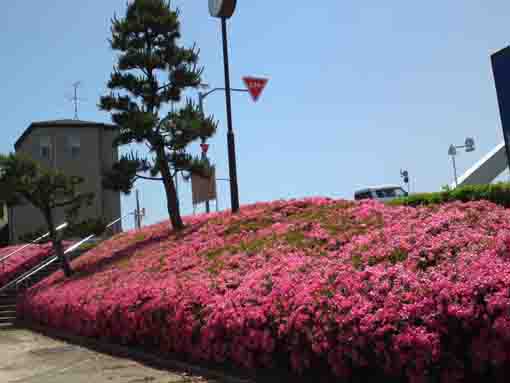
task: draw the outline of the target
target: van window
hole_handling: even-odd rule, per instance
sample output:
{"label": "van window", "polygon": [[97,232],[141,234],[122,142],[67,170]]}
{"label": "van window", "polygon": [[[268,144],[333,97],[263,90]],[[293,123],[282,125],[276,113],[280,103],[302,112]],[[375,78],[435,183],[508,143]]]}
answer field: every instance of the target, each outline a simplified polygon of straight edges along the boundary
{"label": "van window", "polygon": [[370,191],[367,191],[363,192],[359,192],[355,194],[355,200],[370,199],[372,198],[372,195]]}
{"label": "van window", "polygon": [[405,196],[406,193],[400,188],[389,188],[387,189],[380,189],[376,190],[377,199],[378,198],[396,198]]}

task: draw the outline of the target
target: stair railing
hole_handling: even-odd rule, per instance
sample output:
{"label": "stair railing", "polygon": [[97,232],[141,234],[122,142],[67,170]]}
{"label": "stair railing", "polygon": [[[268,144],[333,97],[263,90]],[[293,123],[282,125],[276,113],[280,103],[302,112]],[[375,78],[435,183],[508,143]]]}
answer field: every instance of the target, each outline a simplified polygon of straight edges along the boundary
{"label": "stair railing", "polygon": [[[24,283],[29,281],[29,279],[39,272],[43,270],[58,260],[58,255],[54,255],[41,263],[12,281],[0,288],[0,293],[12,287],[16,287],[17,290]],[[85,243],[89,241],[97,235],[92,234],[79,241],[68,248],[64,252],[64,257],[71,253]],[[120,221],[126,218],[131,215],[136,214],[136,211],[127,214],[113,221],[106,226],[105,231]]]}
{"label": "stair railing", "polygon": [[[29,243],[22,246],[18,248],[12,252],[0,258],[0,261],[2,268],[3,271],[5,267],[5,261],[14,255],[18,253],[26,248],[39,242],[50,235],[50,232],[47,232],[47,233],[37,238]],[[62,223],[64,224],[59,225],[56,229],[57,232],[64,229],[68,226],[67,222]]]}

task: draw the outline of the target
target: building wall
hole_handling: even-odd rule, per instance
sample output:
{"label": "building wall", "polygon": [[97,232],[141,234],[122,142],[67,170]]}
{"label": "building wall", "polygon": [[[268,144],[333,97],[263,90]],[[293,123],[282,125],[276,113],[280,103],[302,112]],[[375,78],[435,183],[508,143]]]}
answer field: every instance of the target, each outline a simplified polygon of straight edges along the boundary
{"label": "building wall", "polygon": [[[32,158],[44,165],[61,171],[68,175],[84,177],[84,183],[80,185],[80,192],[93,192],[95,196],[91,206],[85,206],[80,209],[78,220],[101,217],[109,222],[120,216],[120,193],[104,191],[101,184],[102,172],[107,166],[111,166],[117,155],[117,150],[112,148],[111,143],[115,132],[99,127],[70,127],[60,126],[56,127],[39,127],[35,129],[26,137],[16,151]],[[13,208],[12,218],[13,222],[13,238],[16,242],[20,236],[26,233],[35,231],[46,225],[40,212],[30,205]],[[42,137],[49,137],[51,144],[51,154],[49,159],[42,157],[40,151],[40,144]],[[59,224],[65,221],[65,214],[63,209],[55,209],[55,223]],[[73,157],[70,144],[79,141],[79,153]],[[109,150],[104,146],[110,142]]]}
{"label": "building wall", "polygon": [[[101,159],[102,167],[102,172],[110,170],[115,162],[117,162],[119,157],[117,148],[113,148],[114,140],[117,134],[114,130],[103,130],[101,141],[102,155]],[[120,193],[108,190],[104,190],[101,185],[103,196],[102,200],[103,202],[104,216],[109,223],[121,216],[121,204]],[[122,224],[120,221],[116,226],[116,231],[122,231]]]}
{"label": "building wall", "polygon": [[0,229],[7,225],[8,221],[8,213],[7,206],[3,203],[0,202]]}

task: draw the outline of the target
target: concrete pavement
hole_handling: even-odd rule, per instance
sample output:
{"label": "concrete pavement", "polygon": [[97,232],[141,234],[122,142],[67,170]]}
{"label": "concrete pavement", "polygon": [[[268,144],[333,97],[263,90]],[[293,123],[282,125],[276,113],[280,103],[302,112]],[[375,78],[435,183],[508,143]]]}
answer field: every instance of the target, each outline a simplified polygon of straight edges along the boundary
{"label": "concrete pavement", "polygon": [[23,329],[10,329],[8,330],[0,330],[0,382],[19,383],[138,383],[148,382],[153,383],[222,383],[217,380],[210,380],[197,376],[191,376],[183,373],[164,371],[145,366],[132,360],[114,357],[96,352],[79,346],[69,344]]}

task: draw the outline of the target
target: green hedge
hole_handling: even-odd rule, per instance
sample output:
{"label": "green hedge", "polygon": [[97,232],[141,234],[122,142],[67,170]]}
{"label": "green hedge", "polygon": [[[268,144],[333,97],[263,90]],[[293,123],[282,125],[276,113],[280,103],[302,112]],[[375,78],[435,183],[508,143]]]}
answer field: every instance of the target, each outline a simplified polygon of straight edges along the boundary
{"label": "green hedge", "polygon": [[399,199],[389,202],[390,205],[397,205],[418,206],[438,204],[456,201],[469,202],[467,201],[487,200],[506,207],[510,207],[510,183],[498,183],[496,184],[474,185],[463,186],[453,189],[446,188],[441,192],[413,194],[407,197]]}

